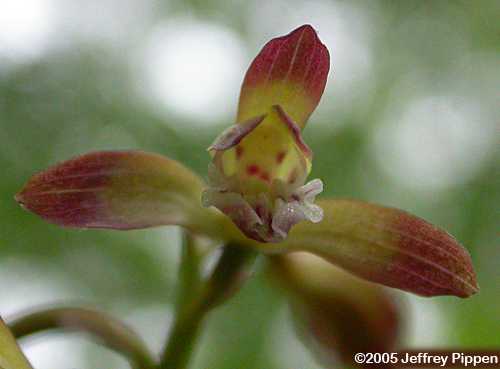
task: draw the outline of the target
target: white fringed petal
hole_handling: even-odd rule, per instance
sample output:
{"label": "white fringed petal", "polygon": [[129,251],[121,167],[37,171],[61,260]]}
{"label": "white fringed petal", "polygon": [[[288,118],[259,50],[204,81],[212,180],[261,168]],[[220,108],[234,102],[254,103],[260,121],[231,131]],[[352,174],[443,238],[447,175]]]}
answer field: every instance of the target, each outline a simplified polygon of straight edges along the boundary
{"label": "white fringed petal", "polygon": [[321,208],[314,204],[315,196],[323,191],[323,184],[321,180],[316,179],[298,188],[292,195],[289,201],[287,202],[280,198],[277,199],[275,209],[273,214],[272,227],[273,231],[281,236],[281,240],[284,240],[292,226],[303,220],[308,220],[314,223],[320,222],[323,217],[323,212]]}
{"label": "white fringed petal", "polygon": [[[275,181],[272,186],[274,191],[248,196],[229,190],[230,181],[224,178],[215,166],[211,166],[210,174],[210,181],[212,185],[217,185],[204,191],[202,197],[203,206],[214,206],[231,218],[231,219],[246,236],[261,242],[281,242],[286,238],[292,226],[303,220],[307,220],[316,223],[322,220],[323,214],[322,208],[314,204],[315,196],[322,192],[323,184],[321,180],[316,179],[292,191],[288,191],[289,196],[282,192],[287,185],[279,181]],[[276,198],[270,193],[281,193]],[[217,171],[220,176],[216,175]]]}

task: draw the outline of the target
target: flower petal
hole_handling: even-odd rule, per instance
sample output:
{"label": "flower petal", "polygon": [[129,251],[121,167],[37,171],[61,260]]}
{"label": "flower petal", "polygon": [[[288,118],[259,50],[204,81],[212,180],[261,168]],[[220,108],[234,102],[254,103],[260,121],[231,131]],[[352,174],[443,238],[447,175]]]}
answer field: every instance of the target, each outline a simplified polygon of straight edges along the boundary
{"label": "flower petal", "polygon": [[16,197],[17,201],[26,208],[52,223],[68,227],[91,228],[134,229],[161,225],[174,224],[184,226],[195,231],[202,231],[208,229],[212,212],[200,205],[200,196],[203,185],[201,180],[192,172],[177,162],[159,155],[138,151],[104,151],[90,153],[68,160],[32,177]]}
{"label": "flower petal", "polygon": [[276,38],[267,43],[251,64],[246,74],[241,90],[237,121],[242,122],[259,115],[265,114],[272,105],[280,105],[302,129],[308,118],[318,104],[324,90],[329,70],[329,54],[327,48],[322,44],[313,28],[309,25],[303,25],[285,36]]}
{"label": "flower petal", "polygon": [[312,160],[312,151],[305,142],[302,137],[300,128],[293,120],[285,111],[281,105],[274,105],[273,107],[276,111],[280,117],[282,122],[284,123],[292,135],[295,143],[300,150],[310,160]]}
{"label": "flower petal", "polygon": [[319,360],[327,367],[339,367],[343,364],[354,367],[359,366],[352,361],[356,352],[387,352],[394,351],[401,326],[401,316],[394,297],[383,288],[355,277],[320,258],[309,253],[297,252],[271,258],[271,273],[289,294],[294,316],[297,322],[296,328],[305,345],[313,350]]}
{"label": "flower petal", "polygon": [[16,342],[13,336],[0,317],[0,368],[5,369],[32,369],[31,365],[29,364]]}
{"label": "flower petal", "polygon": [[253,118],[245,122],[239,124],[233,125],[229,127],[225,130],[217,137],[215,141],[208,149],[209,152],[213,150],[217,151],[226,150],[231,148],[238,144],[241,140],[258,126],[264,119],[266,116],[265,114]]}
{"label": "flower petal", "polygon": [[309,251],[322,257],[365,279],[425,296],[446,295],[455,295],[459,297],[467,297],[478,292],[475,273],[469,253],[448,233],[419,218],[400,210],[363,202],[350,200],[327,200],[318,202],[324,211],[324,220],[318,224],[302,223],[296,226],[282,246],[290,251],[297,250]]}

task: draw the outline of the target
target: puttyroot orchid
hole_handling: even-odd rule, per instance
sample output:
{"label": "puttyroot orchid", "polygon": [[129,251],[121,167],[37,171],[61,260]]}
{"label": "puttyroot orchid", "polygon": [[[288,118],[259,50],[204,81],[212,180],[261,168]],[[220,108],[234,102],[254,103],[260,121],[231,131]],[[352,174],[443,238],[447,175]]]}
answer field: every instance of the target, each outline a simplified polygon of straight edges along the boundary
{"label": "puttyroot orchid", "polygon": [[[318,178],[306,183],[312,161],[312,152],[301,137],[301,131],[321,98],[329,69],[329,54],[312,27],[305,25],[285,36],[270,40],[251,64],[242,86],[236,123],[221,134],[209,148],[212,159],[208,173],[208,184],[180,163],[156,154],[137,151],[114,151],[89,153],[62,163],[32,177],[16,198],[21,205],[50,222],[64,226],[82,228],[136,229],[162,225],[179,225],[191,235],[201,235],[235,250],[256,250],[264,254],[272,254],[270,260],[282,260],[273,263],[282,280],[291,279],[301,286],[299,295],[308,296],[315,291],[313,277],[324,285],[317,293],[330,301],[339,301],[350,307],[358,294],[327,287],[339,283],[339,273],[329,272],[320,275],[299,270],[321,270],[290,256],[292,252],[307,252],[364,279],[425,296],[448,295],[467,297],[479,291],[469,253],[448,233],[419,218],[400,210],[355,200],[323,199],[314,204],[315,196],[322,191],[323,184]],[[322,322],[328,317],[318,315],[312,321],[310,314],[318,311],[317,305],[301,304],[311,322]],[[384,330],[367,317],[367,324],[373,327],[375,338]],[[242,275],[234,262],[231,268],[220,267],[220,272],[231,270],[233,276]],[[208,291],[212,293],[224,281],[218,275]],[[374,290],[373,294],[384,305],[384,294]],[[331,339],[321,334],[316,338],[322,342]],[[223,298],[211,296],[213,306]],[[356,286],[358,281],[348,281],[349,285]],[[180,334],[186,334],[186,329],[179,327]],[[311,274],[310,284],[303,282]],[[386,342],[392,344],[392,335]],[[365,317],[365,309],[359,313]]]}

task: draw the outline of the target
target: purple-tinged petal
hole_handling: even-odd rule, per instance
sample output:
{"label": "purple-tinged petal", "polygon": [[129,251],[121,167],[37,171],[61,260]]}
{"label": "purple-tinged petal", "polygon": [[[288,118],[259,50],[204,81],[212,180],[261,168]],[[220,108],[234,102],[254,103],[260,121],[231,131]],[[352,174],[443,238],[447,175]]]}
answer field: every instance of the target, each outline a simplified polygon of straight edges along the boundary
{"label": "purple-tinged petal", "polygon": [[267,115],[262,115],[251,119],[245,122],[234,125],[229,127],[220,134],[214,142],[208,149],[208,151],[221,151],[229,149],[233,147],[238,144],[241,140],[258,126],[264,119]]}
{"label": "purple-tinged petal", "polygon": [[280,246],[289,251],[298,250],[308,251],[320,256],[345,269],[365,279],[411,292],[422,296],[453,295],[460,297],[469,297],[478,291],[475,274],[469,253],[452,236],[422,219],[401,210],[353,200],[326,200],[318,202],[324,211],[324,220],[318,224],[302,223],[294,227],[288,238]]}
{"label": "purple-tinged petal", "polygon": [[91,228],[134,229],[171,224],[184,226],[200,232],[209,227],[211,212],[200,205],[200,196],[203,185],[201,180],[192,172],[177,162],[159,155],[138,151],[105,151],[86,154],[56,165],[43,172],[33,176],[15,199],[24,207],[50,222],[66,227]]}

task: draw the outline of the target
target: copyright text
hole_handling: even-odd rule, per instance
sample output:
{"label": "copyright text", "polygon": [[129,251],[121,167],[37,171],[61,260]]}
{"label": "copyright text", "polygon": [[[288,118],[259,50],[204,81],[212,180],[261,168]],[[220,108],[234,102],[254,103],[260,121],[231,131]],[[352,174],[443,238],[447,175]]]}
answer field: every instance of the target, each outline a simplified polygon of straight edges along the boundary
{"label": "copyright text", "polygon": [[354,361],[359,364],[372,365],[377,368],[384,364],[393,367],[399,367],[414,368],[423,367],[430,368],[434,367],[449,368],[500,368],[500,351],[478,352],[462,352],[412,351],[407,351],[405,352],[381,353],[358,353],[354,355]]}

